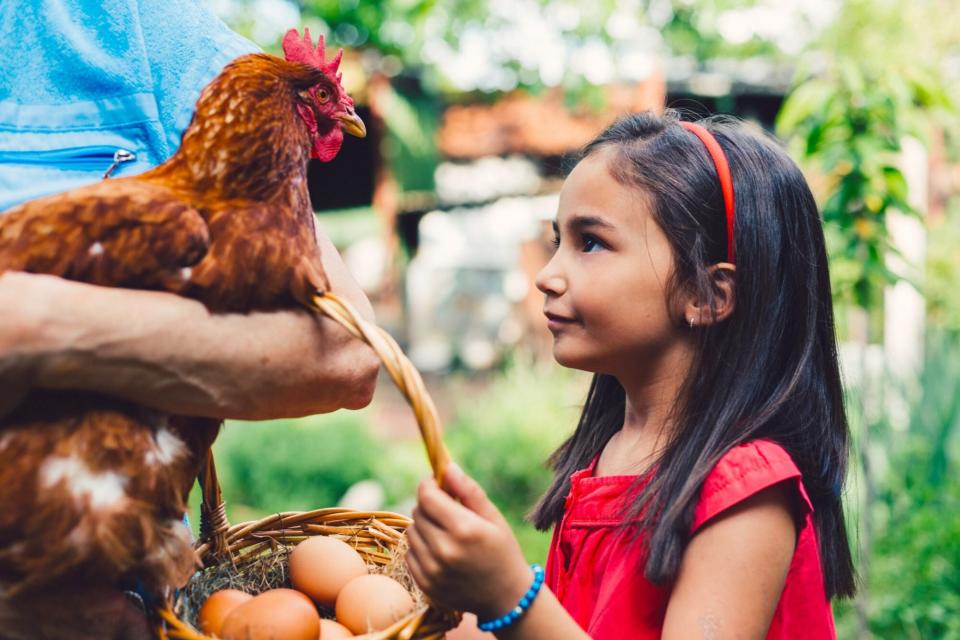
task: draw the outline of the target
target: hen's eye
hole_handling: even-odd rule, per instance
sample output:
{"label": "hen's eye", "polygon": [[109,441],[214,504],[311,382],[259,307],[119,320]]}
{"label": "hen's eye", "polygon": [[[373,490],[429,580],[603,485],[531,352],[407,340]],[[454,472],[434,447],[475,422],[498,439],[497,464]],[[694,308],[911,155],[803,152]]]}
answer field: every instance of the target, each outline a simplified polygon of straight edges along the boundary
{"label": "hen's eye", "polygon": [[329,100],[330,95],[328,90],[324,89],[317,89],[315,96],[306,90],[298,92],[298,96],[305,102],[308,104],[314,104],[314,102],[325,103]]}

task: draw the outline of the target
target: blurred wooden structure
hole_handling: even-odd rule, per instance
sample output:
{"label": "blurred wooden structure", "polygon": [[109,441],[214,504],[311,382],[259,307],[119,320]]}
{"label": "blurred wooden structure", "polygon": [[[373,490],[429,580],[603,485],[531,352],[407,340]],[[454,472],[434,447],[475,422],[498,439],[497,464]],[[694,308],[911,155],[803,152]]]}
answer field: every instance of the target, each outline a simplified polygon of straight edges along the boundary
{"label": "blurred wooden structure", "polygon": [[554,88],[537,96],[518,90],[490,104],[455,104],[446,108],[438,137],[438,146],[444,157],[461,160],[517,154],[535,157],[560,157],[576,151],[592,139],[618,116],[644,110],[663,110],[666,98],[666,87],[662,74],[654,73],[643,82],[634,84],[614,84],[604,87],[605,106],[598,111],[582,106],[568,107],[562,88]]}

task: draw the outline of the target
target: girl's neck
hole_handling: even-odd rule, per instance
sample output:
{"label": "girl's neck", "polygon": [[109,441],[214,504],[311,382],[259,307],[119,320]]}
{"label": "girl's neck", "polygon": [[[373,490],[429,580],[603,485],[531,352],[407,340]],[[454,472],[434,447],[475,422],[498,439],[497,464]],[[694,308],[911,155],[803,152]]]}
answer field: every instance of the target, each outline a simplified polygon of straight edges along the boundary
{"label": "girl's neck", "polygon": [[669,443],[673,435],[675,408],[691,362],[693,353],[692,345],[684,341],[655,361],[646,363],[634,371],[623,373],[616,376],[625,391],[625,415],[622,429],[613,436],[604,448],[597,466],[596,475],[631,475],[645,472],[658,455]]}

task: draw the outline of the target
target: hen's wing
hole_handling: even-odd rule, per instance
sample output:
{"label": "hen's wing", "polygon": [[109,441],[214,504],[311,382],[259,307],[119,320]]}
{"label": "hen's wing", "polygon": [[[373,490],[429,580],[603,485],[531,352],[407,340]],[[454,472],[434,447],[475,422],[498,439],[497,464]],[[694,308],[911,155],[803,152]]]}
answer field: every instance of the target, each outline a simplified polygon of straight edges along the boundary
{"label": "hen's wing", "polygon": [[206,253],[210,240],[206,222],[194,208],[165,187],[130,178],[109,180],[78,189],[28,202],[0,217],[0,273],[11,270],[50,274],[94,284],[136,288],[177,290],[183,278],[181,271],[199,261]]}
{"label": "hen's wing", "polygon": [[278,213],[276,208],[283,205],[233,201],[206,213],[213,241],[206,256],[192,270],[180,293],[202,301],[212,310],[242,312],[302,307],[312,308],[312,296],[329,288],[328,280],[323,268],[311,211],[302,222]]}

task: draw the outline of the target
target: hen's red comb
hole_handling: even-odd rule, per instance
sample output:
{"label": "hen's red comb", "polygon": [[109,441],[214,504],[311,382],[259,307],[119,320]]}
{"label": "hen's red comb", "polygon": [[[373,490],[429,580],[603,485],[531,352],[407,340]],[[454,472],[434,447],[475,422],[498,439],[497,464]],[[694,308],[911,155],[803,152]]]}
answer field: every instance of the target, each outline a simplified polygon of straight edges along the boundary
{"label": "hen's red comb", "polygon": [[327,62],[325,58],[325,41],[324,36],[320,35],[316,49],[314,49],[309,29],[305,27],[302,40],[296,28],[290,29],[285,35],[282,42],[282,47],[286,60],[308,64],[322,70],[330,76],[335,76],[342,58],[343,52],[341,48],[331,61]]}

